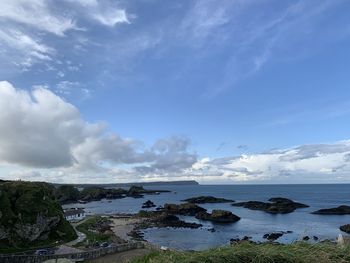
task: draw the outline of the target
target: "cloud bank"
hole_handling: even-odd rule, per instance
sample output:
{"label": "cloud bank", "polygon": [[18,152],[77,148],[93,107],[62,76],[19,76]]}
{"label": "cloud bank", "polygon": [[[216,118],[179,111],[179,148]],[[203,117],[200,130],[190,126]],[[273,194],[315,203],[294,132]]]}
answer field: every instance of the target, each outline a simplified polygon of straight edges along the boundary
{"label": "cloud bank", "polygon": [[44,168],[51,169],[58,169],[66,173],[101,173],[112,172],[111,167],[119,165],[131,165],[131,170],[140,171],[141,175],[156,171],[167,172],[178,172],[185,168],[191,167],[197,160],[197,155],[193,153],[188,153],[189,140],[181,137],[172,137],[158,141],[148,149],[140,142],[129,138],[123,138],[112,132],[102,123],[90,123],[83,120],[77,108],[67,102],[44,87],[37,87],[31,91],[16,89],[10,82],[2,81],[0,85],[0,163],[10,165],[17,165],[23,167],[40,169]]}
{"label": "cloud bank", "polygon": [[145,180],[195,179],[204,182],[226,183],[231,182],[304,182],[310,181],[329,182],[349,181],[350,163],[350,140],[329,144],[306,145],[254,154],[210,159],[206,158],[199,159],[196,153],[188,151],[191,143],[188,138],[176,136],[158,140],[150,147],[145,147],[142,142],[128,138],[124,138],[109,130],[106,124],[100,123],[90,123],[84,120],[76,107],[62,99],[47,88],[37,87],[30,91],[17,89],[10,83],[3,80],[0,84],[0,163],[2,167],[13,167],[5,178],[15,179],[75,182],[82,180],[89,182],[99,181],[106,182]]}
{"label": "cloud bank", "polygon": [[211,159],[207,158],[203,158],[193,165],[189,172],[208,181],[212,180],[240,182],[255,182],[262,183],[266,182],[275,183],[295,183],[316,182],[320,183],[325,182],[340,182],[349,181],[350,165],[350,140],[346,140],[330,144],[324,144],[304,145],[286,149],[269,151],[264,153],[250,154],[244,154],[239,156]]}

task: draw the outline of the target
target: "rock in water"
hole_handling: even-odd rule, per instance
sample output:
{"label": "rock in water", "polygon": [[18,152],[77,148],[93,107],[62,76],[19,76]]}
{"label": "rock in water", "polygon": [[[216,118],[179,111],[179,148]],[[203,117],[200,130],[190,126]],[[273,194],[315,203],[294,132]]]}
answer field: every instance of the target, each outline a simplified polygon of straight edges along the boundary
{"label": "rock in water", "polygon": [[312,214],[329,215],[343,215],[350,214],[350,206],[342,205],[334,208],[325,209],[321,209],[314,212],[312,212]]}
{"label": "rock in water", "polygon": [[279,238],[284,235],[284,232],[272,232],[274,233],[269,233],[264,235],[263,238],[268,240],[270,241],[274,241],[278,239]]}
{"label": "rock in water", "polygon": [[213,210],[211,214],[210,214],[206,212],[201,212],[197,213],[195,217],[198,219],[203,220],[211,221],[217,223],[232,223],[237,221],[241,218],[237,216],[232,213],[233,212],[222,210]]}
{"label": "rock in water", "polygon": [[218,198],[211,196],[199,196],[197,197],[190,198],[183,200],[181,201],[183,201],[191,203],[199,204],[212,203],[225,203],[234,202],[234,200],[231,200],[222,198]]}
{"label": "rock in water", "polygon": [[350,234],[350,224],[348,224],[340,226],[340,230],[349,234]]}
{"label": "rock in water", "polygon": [[290,213],[294,211],[299,208],[304,208],[309,206],[307,205],[293,201],[291,200],[286,198],[276,197],[278,198],[273,198],[269,199],[269,202],[253,201],[244,202],[236,203],[232,204],[232,206],[240,206],[253,210],[260,210],[268,213],[275,214],[279,214]]}
{"label": "rock in water", "polygon": [[152,208],[157,206],[150,200],[147,201],[142,204],[142,208]]}
{"label": "rock in water", "polygon": [[163,210],[164,211],[168,213],[175,214],[183,215],[194,216],[198,213],[201,212],[206,212],[206,209],[191,203],[186,203],[184,204],[165,204]]}
{"label": "rock in water", "polygon": [[76,234],[73,228],[65,219],[63,215],[63,211],[59,203],[56,201],[54,193],[55,189],[52,185],[46,183],[14,181],[15,182],[6,182],[0,183],[0,240],[1,248],[12,247],[28,247],[32,244],[36,244],[40,243],[45,244],[51,243],[57,241],[68,241],[75,238]]}

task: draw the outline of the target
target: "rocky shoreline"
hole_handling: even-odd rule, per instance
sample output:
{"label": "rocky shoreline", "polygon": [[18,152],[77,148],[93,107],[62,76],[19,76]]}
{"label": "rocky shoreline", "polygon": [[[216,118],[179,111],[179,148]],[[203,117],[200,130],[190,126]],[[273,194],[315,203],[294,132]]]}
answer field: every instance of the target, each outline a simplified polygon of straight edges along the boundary
{"label": "rocky shoreline", "polygon": [[[155,210],[142,210],[137,214],[132,217],[140,219],[128,234],[132,239],[145,241],[143,237],[143,230],[150,228],[185,228],[196,229],[201,228],[204,226],[199,223],[187,222],[182,220],[177,216],[190,216],[202,221],[209,221],[215,224],[221,224],[234,223],[240,220],[241,218],[229,211],[215,209],[209,213],[206,209],[196,204],[217,203],[222,203],[235,202],[232,200],[210,196],[199,196],[182,200],[186,203],[175,204],[167,203],[162,207],[159,207]],[[230,204],[233,206],[242,207],[253,210],[258,210],[273,214],[285,214],[294,212],[296,209],[309,207],[308,205],[285,198],[278,197],[268,199],[269,202],[253,201],[234,203]],[[274,242],[284,235],[294,233],[288,230],[286,231],[279,231],[262,234],[261,239],[265,239],[265,242]],[[326,209],[320,210],[322,215],[324,210],[331,212],[328,214],[338,214],[345,211],[349,207],[343,206],[333,209]],[[300,241],[309,241],[318,242],[320,237],[314,236],[309,236],[305,235],[300,237]],[[142,208],[149,209],[157,207],[150,199],[143,203]],[[231,243],[242,241],[249,241],[253,237],[245,236],[241,238],[236,237],[231,239]],[[346,233],[350,233],[350,224],[338,227],[340,230]],[[215,227],[206,230],[212,232],[216,232]]]}
{"label": "rocky shoreline", "polygon": [[[198,196],[182,200],[182,203],[175,204],[173,203],[166,203],[162,206],[158,206],[150,199],[146,199],[140,208],[145,210],[140,210],[138,214],[132,215],[133,220],[132,227],[128,226],[128,231],[127,236],[135,240],[144,240],[143,235],[143,230],[150,228],[172,228],[205,229],[211,232],[216,232],[215,225],[212,228],[204,227],[205,221],[208,221],[214,224],[230,224],[234,223],[242,219],[230,211],[215,209],[209,212],[199,204],[229,203],[233,206],[246,208],[252,210],[257,210],[272,214],[284,214],[291,213],[298,209],[310,207],[306,204],[300,203],[287,198],[279,197],[270,198],[267,202],[258,201],[236,202],[234,200],[211,196]],[[260,239],[266,242],[274,242],[283,236],[293,232],[286,229],[286,231],[278,231],[267,233],[262,233]],[[141,187],[132,187],[126,196],[131,196],[138,198],[144,194],[156,194],[160,192],[159,190],[146,190]],[[340,207],[328,209],[321,209],[319,214],[336,214],[347,213],[348,206],[340,206]],[[305,241],[309,240],[315,242],[319,239],[317,236],[305,236],[299,236],[300,240]],[[180,216],[190,216],[200,221],[198,222],[185,222]],[[338,228],[345,233],[350,233],[350,229],[349,225],[343,225]],[[246,236],[239,238],[232,238],[233,242],[240,240],[251,240],[252,237]],[[317,211],[311,214],[317,214]]]}
{"label": "rocky shoreline", "polygon": [[141,186],[131,186],[128,190],[121,188],[106,188],[95,186],[87,187],[80,190],[73,186],[69,185],[63,185],[56,188],[55,193],[57,199],[61,204],[80,203],[86,203],[94,201],[99,201],[103,199],[109,199],[109,200],[126,198],[127,197],[138,198],[142,198],[146,195],[157,195],[161,193],[172,192],[168,190],[153,190],[145,189]]}

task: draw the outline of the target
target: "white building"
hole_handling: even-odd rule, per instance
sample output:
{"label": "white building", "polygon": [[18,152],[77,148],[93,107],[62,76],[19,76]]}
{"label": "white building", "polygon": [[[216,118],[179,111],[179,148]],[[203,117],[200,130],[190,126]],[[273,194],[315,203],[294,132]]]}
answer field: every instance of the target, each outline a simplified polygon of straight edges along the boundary
{"label": "white building", "polygon": [[73,209],[65,210],[64,213],[65,219],[69,221],[77,221],[81,220],[85,218],[85,211],[83,209],[79,208],[71,208]]}

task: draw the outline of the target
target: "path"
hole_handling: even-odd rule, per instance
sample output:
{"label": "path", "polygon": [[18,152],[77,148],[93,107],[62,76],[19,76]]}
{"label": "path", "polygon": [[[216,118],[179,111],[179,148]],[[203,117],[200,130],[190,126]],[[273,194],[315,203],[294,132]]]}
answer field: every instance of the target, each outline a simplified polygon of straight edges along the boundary
{"label": "path", "polygon": [[67,246],[73,246],[80,242],[81,242],[86,239],[86,235],[83,233],[77,230],[76,227],[81,224],[87,220],[87,218],[79,222],[70,224],[73,226],[73,227],[78,236],[77,239],[71,241],[65,244]]}

